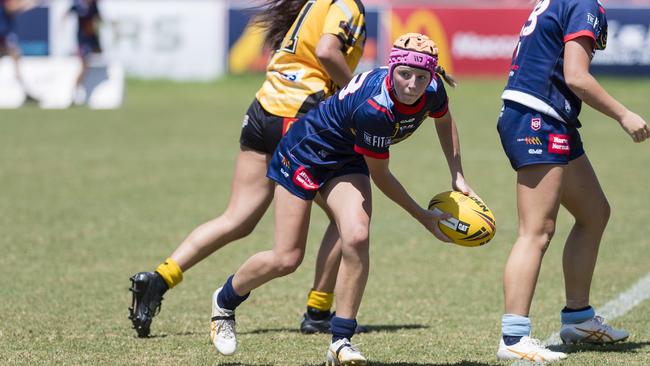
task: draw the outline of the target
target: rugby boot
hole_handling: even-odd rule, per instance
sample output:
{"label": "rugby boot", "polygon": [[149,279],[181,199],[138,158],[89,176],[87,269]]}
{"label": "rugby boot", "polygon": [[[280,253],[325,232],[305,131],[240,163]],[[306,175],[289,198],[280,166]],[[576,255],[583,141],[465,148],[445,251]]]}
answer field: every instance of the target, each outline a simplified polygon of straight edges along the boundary
{"label": "rugby boot", "polygon": [[228,356],[234,354],[237,346],[235,320],[235,314],[234,310],[223,309],[218,305],[217,298],[222,288],[219,288],[214,292],[212,300],[212,313],[210,333],[210,338],[213,344],[219,353]]}
{"label": "rugby boot", "polygon": [[582,323],[572,324],[562,324],[560,332],[560,337],[565,344],[576,344],[580,343],[599,344],[613,343],[626,340],[630,335],[627,331],[620,329],[616,329],[606,324],[604,318],[596,316]]}
{"label": "rugby boot", "polygon": [[148,337],[152,320],[154,316],[158,314],[161,308],[161,303],[163,299],[163,294],[167,291],[168,287],[163,278],[156,272],[138,272],[130,278],[131,282],[132,302],[131,307],[129,307],[129,318],[132,322],[133,326],[137,333],[138,337]]}
{"label": "rugby boot", "polygon": [[521,360],[539,363],[545,363],[562,360],[567,357],[565,353],[552,351],[546,348],[539,340],[525,336],[520,339],[520,341],[508,347],[502,339],[501,339],[497,354],[497,359],[502,360]]}
{"label": "rugby boot", "polygon": [[368,363],[366,359],[357,348],[354,347],[347,338],[342,338],[335,342],[330,344],[326,356],[326,366],[348,366],[367,365]]}

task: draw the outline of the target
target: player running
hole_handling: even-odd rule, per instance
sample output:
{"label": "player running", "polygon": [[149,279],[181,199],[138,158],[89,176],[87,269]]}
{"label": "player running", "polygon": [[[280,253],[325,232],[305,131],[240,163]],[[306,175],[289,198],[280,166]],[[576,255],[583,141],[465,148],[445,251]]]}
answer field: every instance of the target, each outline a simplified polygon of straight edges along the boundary
{"label": "player running", "polygon": [[303,259],[312,202],[318,193],[322,196],[337,226],[342,245],[342,254],[336,290],[337,311],[331,322],[332,341],[326,356],[328,365],[366,365],[366,358],[350,342],[356,326],[356,318],[369,272],[369,227],[372,208],[370,176],[381,191],[403,208],[440,240],[450,241],[438,228],[438,221],[449,216],[430,211],[416,203],[389,169],[389,147],[407,138],[430,116],[434,118],[438,136],[450,170],[453,189],[468,194],[473,194],[463,175],[456,125],[449,111],[447,95],[440,76],[452,81],[438,64],[438,50],[432,40],[422,34],[410,33],[402,36],[395,42],[390,55],[389,68],[378,68],[355,76],[347,86],[299,120],[282,139],[270,163],[267,176],[275,182],[275,233],[272,249],[252,255],[213,295],[211,338],[218,351],[225,355],[233,354],[237,346],[235,327],[235,310],[249,295],[252,290],[273,279],[294,272]]}
{"label": "player running", "polygon": [[18,38],[14,32],[15,24],[15,16],[19,13],[27,11],[37,6],[39,1],[33,0],[0,0],[0,57],[8,55],[12,60],[14,64],[14,70],[16,79],[30,99],[34,99],[28,91],[20,72],[20,64],[21,52],[18,43]]}
{"label": "player running", "polygon": [[[229,206],[222,215],[197,227],[155,271],[138,273],[131,277],[133,294],[129,317],[140,338],[148,336],[152,319],[159,309],[164,293],[182,281],[184,273],[197,263],[228,243],[247,236],[257,224],[273,199],[274,183],[265,176],[272,154],[282,136],[297,119],[349,81],[361,57],[366,37],[363,4],[357,0],[345,0],[334,2],[323,0],[296,1],[284,0],[269,0],[256,23],[266,30],[266,42],[276,50],[267,67],[266,78],[244,117]],[[329,332],[332,301],[340,255],[340,242],[335,224],[331,221],[324,235],[317,260],[314,286],[309,295],[308,310],[300,326],[304,333]]]}
{"label": "player running", "polygon": [[642,118],[629,110],[607,93],[588,71],[594,51],[605,49],[607,37],[607,23],[604,9],[597,0],[540,0],[521,31],[519,43],[513,56],[510,77],[502,95],[504,106],[498,121],[498,129],[504,150],[517,174],[517,198],[519,218],[518,236],[506,264],[504,278],[505,312],[502,318],[502,336],[496,357],[503,360],[518,359],[541,362],[556,361],[567,357],[564,353],[551,351],[531,337],[531,323],[528,316],[543,256],[553,236],[559,207],[563,205],[576,220],[565,244],[563,260],[566,304],[560,315],[561,321],[560,338],[566,343],[610,343],[625,340],[629,332],[613,328],[596,315],[589,302],[590,288],[600,242],[610,214],[610,207],[584,150],[578,129],[581,125],[578,119],[582,101],[619,123],[635,142],[645,141],[650,136],[650,130]]}
{"label": "player running", "polygon": [[89,66],[89,59],[92,54],[97,54],[102,52],[99,39],[99,26],[101,18],[98,6],[98,0],[74,0],[68,12],[76,14],[77,18],[77,33],[78,53],[81,63],[81,68],[77,77],[75,85],[75,103],[82,104],[86,97],[86,91],[81,87]]}

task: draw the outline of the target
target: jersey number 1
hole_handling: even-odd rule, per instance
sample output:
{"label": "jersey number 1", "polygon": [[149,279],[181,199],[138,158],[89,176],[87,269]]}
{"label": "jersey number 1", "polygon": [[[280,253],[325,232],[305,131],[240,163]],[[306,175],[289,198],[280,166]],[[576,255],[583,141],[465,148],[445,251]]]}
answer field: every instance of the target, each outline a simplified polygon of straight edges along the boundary
{"label": "jersey number 1", "polygon": [[295,53],[297,49],[298,35],[306,19],[308,14],[315,4],[316,0],[307,1],[301,10],[300,14],[295,22],[293,31],[289,37],[284,43],[280,50],[291,53]]}

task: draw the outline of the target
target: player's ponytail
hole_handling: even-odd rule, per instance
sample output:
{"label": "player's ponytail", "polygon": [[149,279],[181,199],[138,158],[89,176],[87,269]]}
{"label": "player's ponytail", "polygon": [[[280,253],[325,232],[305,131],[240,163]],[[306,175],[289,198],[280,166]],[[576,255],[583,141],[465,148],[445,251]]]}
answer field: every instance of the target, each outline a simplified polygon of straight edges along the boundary
{"label": "player's ponytail", "polygon": [[265,33],[264,45],[269,47],[274,50],[279,49],[286,34],[288,32],[307,0],[265,0],[258,6],[247,9],[256,13],[252,24],[262,29]]}
{"label": "player's ponytail", "polygon": [[435,69],[435,72],[440,75],[447,84],[454,88],[458,86],[458,83],[456,79],[451,75],[446,72],[442,66],[438,65],[437,65]]}

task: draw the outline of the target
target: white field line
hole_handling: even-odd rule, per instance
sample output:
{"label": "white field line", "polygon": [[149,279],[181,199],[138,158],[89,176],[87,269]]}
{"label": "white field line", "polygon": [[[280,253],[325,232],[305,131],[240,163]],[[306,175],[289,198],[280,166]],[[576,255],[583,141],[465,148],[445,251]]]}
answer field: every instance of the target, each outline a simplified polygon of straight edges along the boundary
{"label": "white field line", "polygon": [[[650,297],[650,273],[648,273],[627,290],[619,295],[618,297],[608,302],[598,309],[596,311],[597,314],[605,318],[610,320],[625,314]],[[560,345],[562,342],[558,332],[550,336],[544,343],[547,346]],[[512,366],[526,365],[530,365],[529,361],[515,361]]]}

